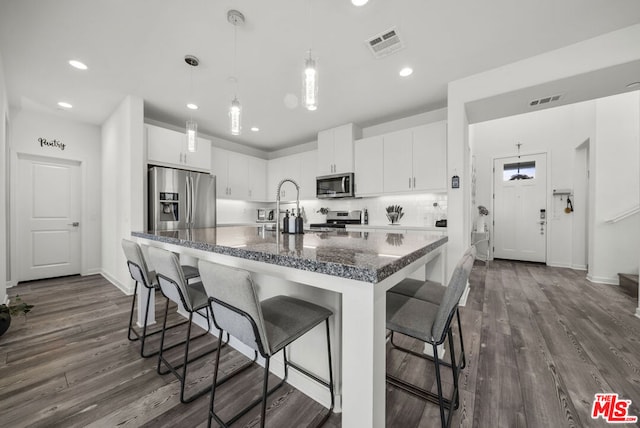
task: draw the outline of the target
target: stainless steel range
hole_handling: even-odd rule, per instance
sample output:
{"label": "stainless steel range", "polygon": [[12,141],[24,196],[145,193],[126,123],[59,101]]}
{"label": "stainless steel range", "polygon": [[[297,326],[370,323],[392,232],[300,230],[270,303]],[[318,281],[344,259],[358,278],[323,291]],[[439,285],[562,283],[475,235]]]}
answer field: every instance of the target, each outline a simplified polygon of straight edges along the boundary
{"label": "stainless steel range", "polygon": [[326,219],[326,223],[318,223],[308,225],[312,229],[323,229],[327,228],[340,229],[344,229],[347,225],[356,224],[361,224],[361,210],[355,210],[353,211],[328,211]]}

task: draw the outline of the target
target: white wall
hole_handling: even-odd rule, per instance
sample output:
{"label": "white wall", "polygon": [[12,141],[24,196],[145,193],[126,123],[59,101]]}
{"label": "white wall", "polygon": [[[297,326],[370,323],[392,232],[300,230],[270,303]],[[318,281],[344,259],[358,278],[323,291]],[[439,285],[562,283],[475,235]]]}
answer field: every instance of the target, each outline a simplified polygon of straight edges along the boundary
{"label": "white wall", "polygon": [[[82,233],[81,274],[85,275],[99,272],[101,263],[100,251],[101,245],[101,163],[100,130],[98,126],[73,121],[56,114],[16,109],[11,109],[12,133],[11,141],[12,155],[12,180],[11,187],[14,191],[12,197],[13,207],[18,206],[17,200],[22,195],[15,194],[17,176],[18,154],[21,153],[52,158],[77,161],[81,162],[82,186],[82,208],[81,223]],[[49,147],[41,147],[38,141],[40,137],[59,140],[65,144],[65,150]],[[17,280],[17,260],[13,259],[12,263],[13,283]],[[17,254],[15,245],[16,233],[12,230],[12,254]]]}
{"label": "white wall", "polygon": [[5,303],[7,296],[6,292],[7,280],[7,257],[10,253],[7,249],[7,223],[6,221],[9,217],[6,200],[7,178],[6,173],[9,169],[8,167],[9,161],[7,154],[7,149],[9,144],[7,140],[8,132],[6,128],[6,118],[8,118],[8,105],[2,59],[0,55],[0,167],[0,214],[0,252],[0,284],[0,304]]}
{"label": "white wall", "polygon": [[640,251],[640,218],[638,214],[614,224],[605,223],[607,220],[639,205],[640,184],[637,178],[640,173],[640,165],[638,161],[640,154],[640,91],[630,93],[596,100],[596,133],[592,153],[595,163],[595,169],[591,171],[591,178],[594,182],[595,211],[592,218],[593,244],[590,255],[588,278],[592,281],[618,284],[617,273],[638,273],[638,255]]}
{"label": "white wall", "polygon": [[449,176],[456,170],[461,179],[461,189],[450,189],[448,195],[449,219],[447,266],[450,275],[453,267],[470,241],[470,224],[472,219],[469,207],[470,196],[468,183],[470,176],[470,161],[466,155],[469,143],[467,133],[469,121],[466,112],[466,103],[514,91],[640,59],[640,51],[637,46],[640,39],[640,23],[626,28],[485,72],[448,83],[448,154],[447,159]]}
{"label": "white wall", "polygon": [[144,196],[145,176],[143,102],[139,97],[127,96],[102,126],[102,243],[102,274],[113,283],[128,293],[134,290],[121,245],[121,239],[130,237],[131,230],[143,231],[145,227],[144,208],[146,204]]}
{"label": "white wall", "polygon": [[[497,158],[518,155],[516,143],[521,143],[521,154],[547,153],[548,180],[547,185],[547,261],[548,265],[585,269],[587,262],[585,255],[586,242],[576,239],[574,244],[574,234],[584,235],[586,217],[585,190],[586,177],[576,177],[574,173],[577,166],[576,148],[592,136],[594,128],[595,102],[592,101],[484,122],[470,126],[470,141],[474,156],[476,175],[476,198],[471,215],[475,217],[478,205],[485,205],[490,211],[487,222],[492,233],[493,206],[493,160]],[[552,189],[570,189],[574,191],[572,198],[574,205],[574,212],[570,214],[563,213],[567,200],[552,196]]]}

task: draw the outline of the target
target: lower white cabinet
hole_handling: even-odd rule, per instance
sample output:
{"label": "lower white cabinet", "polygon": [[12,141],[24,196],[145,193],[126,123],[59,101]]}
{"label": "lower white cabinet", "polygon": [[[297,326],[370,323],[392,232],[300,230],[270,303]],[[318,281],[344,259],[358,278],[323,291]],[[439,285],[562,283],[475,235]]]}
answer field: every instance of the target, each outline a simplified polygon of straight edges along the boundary
{"label": "lower white cabinet", "polygon": [[186,151],[186,134],[172,130],[148,124],[144,126],[146,127],[147,152],[147,161],[152,164],[209,172],[211,168],[211,144],[210,140],[199,137],[195,153]]}

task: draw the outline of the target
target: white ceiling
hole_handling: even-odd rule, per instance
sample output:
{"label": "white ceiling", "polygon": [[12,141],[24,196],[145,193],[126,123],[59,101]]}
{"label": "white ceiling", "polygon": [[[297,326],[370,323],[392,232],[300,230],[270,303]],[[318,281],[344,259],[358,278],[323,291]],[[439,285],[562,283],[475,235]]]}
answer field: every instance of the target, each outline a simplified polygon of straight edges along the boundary
{"label": "white ceiling", "polygon": [[[181,127],[190,114],[185,103],[194,101],[201,108],[193,114],[201,132],[268,151],[315,140],[317,131],[350,122],[365,126],[446,106],[446,83],[640,22],[640,0],[569,0],[461,0],[451,1],[415,0],[371,0],[365,7],[355,8],[349,0],[181,0],[0,0],[0,48],[11,106],[52,112],[82,121],[100,125],[127,94],[145,99],[145,117]],[[290,93],[299,97],[303,59],[310,45],[319,60],[320,90],[318,111],[286,108],[283,98]],[[233,73],[233,26],[226,21],[227,10],[236,8],[246,16],[245,26],[237,28],[237,60],[238,96],[243,106],[243,134],[233,138],[228,131],[227,109],[235,90],[229,78]],[[374,59],[363,41],[395,25],[407,48],[383,59]],[[196,55],[202,64],[192,72],[193,82],[190,90],[190,67],[182,60],[186,54]],[[68,59],[78,59],[89,65],[89,71],[81,72],[68,66]],[[416,70],[409,78],[401,79],[397,72],[407,64]],[[74,109],[65,112],[55,105],[62,100],[72,103]],[[250,126],[259,126],[260,133],[249,132]],[[495,109],[505,108],[494,100]]]}

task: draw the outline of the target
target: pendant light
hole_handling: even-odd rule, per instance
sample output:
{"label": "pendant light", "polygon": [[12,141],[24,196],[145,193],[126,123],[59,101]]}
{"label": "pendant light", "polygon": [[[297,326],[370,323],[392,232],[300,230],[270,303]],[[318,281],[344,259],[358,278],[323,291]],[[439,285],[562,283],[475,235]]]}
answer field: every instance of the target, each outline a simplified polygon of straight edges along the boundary
{"label": "pendant light", "polygon": [[[307,56],[304,61],[304,67],[302,75],[302,102],[305,108],[311,111],[317,110],[318,105],[318,79],[317,60],[313,58],[311,46],[312,42],[310,40],[310,47],[307,53]],[[309,1],[308,13],[308,17],[310,32],[310,39],[312,39],[312,31],[311,8]]]}
{"label": "pendant light", "polygon": [[232,135],[240,135],[242,127],[241,120],[241,116],[242,108],[237,96],[238,88],[238,81],[236,75],[237,40],[237,26],[244,24],[245,18],[243,14],[236,10],[229,10],[227,14],[227,19],[234,27],[234,42],[233,65],[233,80],[235,84],[235,93],[229,109],[230,127],[230,131]]}
{"label": "pendant light", "polygon": [[[186,122],[186,141],[187,151],[192,153],[197,151],[197,122],[194,121],[191,113],[189,118]],[[186,55],[184,59],[187,64],[191,67],[190,74],[190,96],[192,96],[193,76],[193,69],[199,65],[199,61],[198,58],[192,55]]]}

